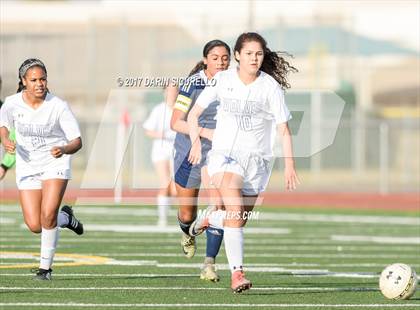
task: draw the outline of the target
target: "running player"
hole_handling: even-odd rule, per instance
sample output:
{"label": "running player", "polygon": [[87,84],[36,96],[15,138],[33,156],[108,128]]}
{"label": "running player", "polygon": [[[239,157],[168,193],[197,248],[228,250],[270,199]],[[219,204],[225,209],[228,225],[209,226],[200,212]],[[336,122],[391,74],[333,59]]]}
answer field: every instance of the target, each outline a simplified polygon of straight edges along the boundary
{"label": "running player", "polygon": [[[0,165],[0,180],[2,180],[5,176],[8,170],[14,166],[16,159],[16,158],[15,154],[10,154],[6,152],[4,155]],[[14,130],[12,130],[9,135],[9,139],[14,142],[15,142],[15,135]],[[3,102],[0,98],[0,110],[3,103]],[[2,80],[0,76],[0,91],[2,84]]]}
{"label": "running player", "polygon": [[[70,155],[75,153],[82,147],[82,143],[78,124],[67,103],[50,93],[47,87],[47,71],[45,65],[38,59],[26,59],[19,68],[19,86],[16,94],[6,98],[4,105],[0,112],[0,135],[2,143],[6,151],[11,154],[16,153],[16,179],[24,220],[29,229],[34,233],[41,233],[41,245],[40,266],[34,278],[38,280],[51,280],[51,268],[58,239],[58,226],[68,228],[79,234],[83,234],[83,226],[74,216],[71,207],[65,206],[58,212],[68,181],[71,177]],[[9,139],[9,133],[14,128],[16,133],[16,144]]]}
{"label": "running player", "polygon": [[[171,126],[177,133],[174,145],[175,150],[174,169],[175,173],[174,177],[178,196],[180,204],[178,216],[179,224],[183,233],[181,244],[184,253],[187,258],[193,257],[196,251],[195,236],[203,231],[194,231],[190,229],[197,216],[197,201],[201,182],[204,188],[208,188],[213,199],[209,208],[217,207],[221,209],[222,205],[210,190],[206,159],[207,153],[211,148],[212,133],[216,123],[215,116],[218,103],[215,99],[204,112],[199,121],[200,130],[199,134],[202,142],[202,161],[193,167],[188,161],[189,151],[191,146],[186,119],[189,112],[194,105],[196,99],[206,86],[208,81],[218,72],[228,69],[230,58],[230,48],[225,42],[218,40],[211,40],[203,47],[203,60],[198,63],[191,72],[188,78],[180,90],[174,109],[171,121]],[[213,227],[207,230],[207,239],[206,256],[200,277],[205,280],[218,281],[219,277],[215,270],[215,260],[223,239],[223,230]]]}
{"label": "running player", "polygon": [[167,225],[167,216],[169,207],[171,204],[171,196],[175,196],[176,194],[175,186],[171,180],[173,165],[173,145],[176,133],[170,128],[170,121],[174,104],[178,94],[178,86],[170,84],[165,89],[165,101],[155,106],[143,125],[146,135],[154,139],[151,154],[151,159],[153,163],[159,179],[159,190],[157,198],[158,212],[158,226],[163,227]]}
{"label": "running player", "polygon": [[291,116],[285,103],[283,89],[290,87],[286,79],[287,73],[297,70],[276,53],[267,48],[267,42],[258,33],[243,33],[238,38],[234,48],[235,58],[239,64],[238,68],[217,73],[212,84],[204,89],[188,116],[189,133],[192,144],[189,159],[190,163],[194,165],[202,161],[202,144],[199,137],[199,118],[212,101],[220,100],[217,116],[217,124],[214,132],[212,149],[208,156],[208,171],[212,181],[221,194],[226,210],[225,217],[218,221],[210,215],[208,219],[213,226],[224,227],[225,248],[232,276],[231,287],[234,292],[241,292],[252,287],[251,282],[245,278],[243,270],[243,227],[246,223],[246,211],[252,211],[259,194],[265,190],[271,173],[273,154],[273,145],[276,132],[282,138],[285,163],[285,182],[287,190],[295,189],[298,181],[294,166],[291,135],[287,123]]}

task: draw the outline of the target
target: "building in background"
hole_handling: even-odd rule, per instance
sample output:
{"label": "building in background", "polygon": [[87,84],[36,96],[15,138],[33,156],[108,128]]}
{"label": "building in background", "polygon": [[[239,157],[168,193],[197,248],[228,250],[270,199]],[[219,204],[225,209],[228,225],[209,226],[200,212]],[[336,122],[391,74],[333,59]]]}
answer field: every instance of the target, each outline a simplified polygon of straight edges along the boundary
{"label": "building in background", "polygon": [[[299,110],[301,105],[311,105],[310,91],[320,89],[336,92],[347,103],[333,145],[314,156],[299,159],[300,167],[309,174],[302,188],[309,190],[343,190],[394,191],[417,190],[420,185],[420,131],[419,127],[420,109],[420,64],[419,49],[386,40],[361,34],[355,22],[356,8],[346,11],[339,2],[325,1],[300,2],[308,6],[283,11],[275,2],[242,1],[226,2],[220,17],[199,9],[199,4],[182,1],[171,7],[168,2],[145,1],[136,5],[129,2],[95,1],[84,2],[68,1],[38,2],[34,1],[14,2],[1,2],[1,17],[0,73],[3,79],[2,96],[15,92],[17,84],[17,68],[25,58],[38,57],[44,60],[49,70],[49,86],[53,92],[69,101],[82,124],[86,143],[83,154],[75,160],[82,178],[105,106],[110,103],[112,90],[118,89],[118,78],[184,77],[201,57],[201,48],[204,42],[215,37],[225,40],[232,45],[239,32],[255,29],[266,38],[273,50],[286,51],[294,55],[293,63],[300,72],[290,77],[294,89],[288,94],[290,102]],[[160,100],[158,88],[149,88],[143,87],[131,87],[121,96],[116,99],[115,107],[127,107],[134,123],[140,123],[150,108]],[[128,157],[146,158],[148,146],[142,139],[140,130],[137,134],[141,151]],[[318,182],[328,171],[331,182]],[[115,109],[115,120],[119,119],[119,109]],[[282,8],[293,5],[286,0]],[[148,172],[148,165],[142,165],[141,169]],[[235,17],[226,21],[227,13]],[[363,3],[354,4],[362,10]],[[405,5],[395,2],[389,6]],[[108,138],[113,132],[111,123]],[[113,138],[106,142],[112,145]]]}

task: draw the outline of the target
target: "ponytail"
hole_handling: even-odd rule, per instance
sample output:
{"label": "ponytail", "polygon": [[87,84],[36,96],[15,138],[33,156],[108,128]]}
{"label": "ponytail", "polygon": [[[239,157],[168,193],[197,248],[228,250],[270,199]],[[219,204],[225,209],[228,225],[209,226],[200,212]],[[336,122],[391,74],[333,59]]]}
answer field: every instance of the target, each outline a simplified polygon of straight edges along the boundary
{"label": "ponytail", "polygon": [[188,76],[188,77],[193,75],[202,70],[205,70],[207,66],[204,63],[204,61],[200,61],[200,63],[199,61],[191,71]]}
{"label": "ponytail", "polygon": [[25,89],[25,86],[24,86],[21,78],[19,76],[19,79],[18,88],[16,92],[18,93]]}

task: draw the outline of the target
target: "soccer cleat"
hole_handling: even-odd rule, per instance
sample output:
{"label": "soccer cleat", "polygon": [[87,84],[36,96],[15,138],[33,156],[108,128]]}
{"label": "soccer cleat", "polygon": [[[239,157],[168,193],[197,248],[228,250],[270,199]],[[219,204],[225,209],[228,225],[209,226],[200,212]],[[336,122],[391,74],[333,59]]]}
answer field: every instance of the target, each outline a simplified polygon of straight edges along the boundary
{"label": "soccer cleat", "polygon": [[207,217],[205,217],[198,219],[198,218],[192,223],[189,230],[189,234],[194,237],[199,235],[203,233],[208,227],[209,226],[209,222]]}
{"label": "soccer cleat", "polygon": [[215,264],[205,264],[202,269],[201,271],[200,278],[202,280],[216,282],[218,282],[220,279],[217,273],[216,272]]}
{"label": "soccer cleat", "polygon": [[44,270],[46,269],[38,268],[40,269],[35,269],[36,274],[35,275],[33,278],[35,280],[45,280],[49,281],[52,280],[52,275],[51,277],[52,269]]}
{"label": "soccer cleat", "polygon": [[187,235],[187,234],[184,233],[182,234],[181,245],[184,255],[188,258],[192,258],[195,254],[196,250],[196,246],[195,237]]}
{"label": "soccer cleat", "polygon": [[252,287],[252,283],[248,280],[246,279],[243,271],[241,270],[237,270],[239,271],[235,271],[232,275],[231,286],[232,291],[235,293],[240,293],[251,288]]}
{"label": "soccer cleat", "polygon": [[189,234],[192,236],[197,236],[204,232],[209,226],[209,218],[210,213],[216,210],[216,206],[211,205],[206,208],[206,209],[201,216],[196,218],[196,219],[191,225],[189,230]]}
{"label": "soccer cleat", "polygon": [[84,233],[83,224],[74,216],[73,211],[71,207],[67,205],[64,205],[61,209],[61,211],[67,214],[69,218],[69,222],[67,226],[65,227],[75,232],[76,234],[81,235]]}

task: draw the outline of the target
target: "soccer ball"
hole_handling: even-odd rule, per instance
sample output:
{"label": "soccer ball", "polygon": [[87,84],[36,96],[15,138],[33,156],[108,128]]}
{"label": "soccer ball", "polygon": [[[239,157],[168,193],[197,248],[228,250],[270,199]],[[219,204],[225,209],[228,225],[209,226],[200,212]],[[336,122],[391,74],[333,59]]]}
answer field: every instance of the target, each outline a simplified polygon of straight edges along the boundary
{"label": "soccer ball", "polygon": [[417,284],[417,276],[414,270],[409,266],[405,264],[400,263],[396,263],[388,266],[382,271],[379,282],[379,286],[382,293],[386,298],[391,299],[408,299],[413,296],[416,290]]}

